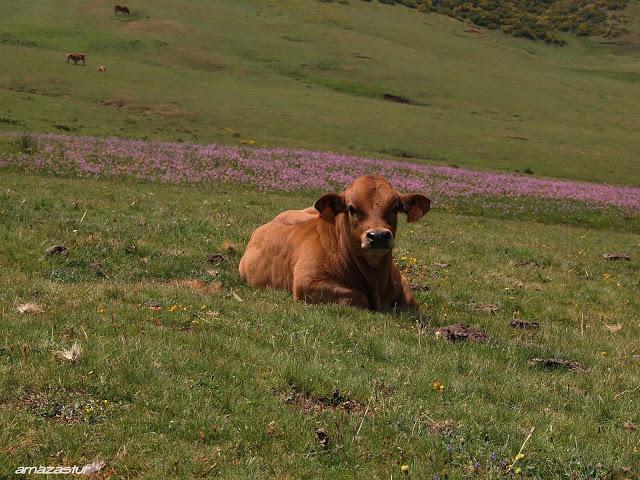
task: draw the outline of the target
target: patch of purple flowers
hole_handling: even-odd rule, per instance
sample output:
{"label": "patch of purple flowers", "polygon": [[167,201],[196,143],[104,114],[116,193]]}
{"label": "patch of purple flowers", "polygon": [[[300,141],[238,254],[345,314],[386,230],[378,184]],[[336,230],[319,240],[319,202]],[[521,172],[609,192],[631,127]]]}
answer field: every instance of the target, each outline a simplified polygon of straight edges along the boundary
{"label": "patch of purple flowers", "polygon": [[39,146],[34,154],[0,154],[0,166],[9,165],[38,170],[47,170],[59,174],[74,174],[79,176],[116,177],[122,176],[176,183],[229,182],[251,183],[261,189],[288,191],[310,189],[327,191],[342,188],[359,175],[372,173],[384,175],[399,190],[425,192],[434,199],[474,197],[512,199],[521,198],[578,201],[594,207],[614,207],[636,214],[640,212],[640,187],[601,184],[541,178],[507,173],[495,173],[461,168],[357,157],[334,153],[278,148],[247,148],[232,146],[128,140],[117,138],[98,138],[45,134],[36,136]]}

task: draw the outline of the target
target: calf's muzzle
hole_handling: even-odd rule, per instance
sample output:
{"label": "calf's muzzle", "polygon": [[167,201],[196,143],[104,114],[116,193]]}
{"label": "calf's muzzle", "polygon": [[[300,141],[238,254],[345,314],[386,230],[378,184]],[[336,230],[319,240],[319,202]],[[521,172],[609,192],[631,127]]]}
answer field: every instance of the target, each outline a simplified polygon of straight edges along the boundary
{"label": "calf's muzzle", "polygon": [[392,248],[394,243],[393,235],[391,231],[386,229],[371,229],[366,232],[365,236],[365,240],[363,248],[368,249],[377,249],[388,250]]}

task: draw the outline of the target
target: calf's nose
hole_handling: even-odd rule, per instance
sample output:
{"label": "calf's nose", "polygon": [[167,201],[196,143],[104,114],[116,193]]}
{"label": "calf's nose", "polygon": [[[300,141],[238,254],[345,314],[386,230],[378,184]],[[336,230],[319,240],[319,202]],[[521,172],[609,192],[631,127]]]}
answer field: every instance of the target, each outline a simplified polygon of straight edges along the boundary
{"label": "calf's nose", "polygon": [[386,249],[391,247],[392,243],[393,235],[390,230],[382,229],[378,229],[374,230],[370,230],[366,232],[366,238],[370,248],[382,248]]}

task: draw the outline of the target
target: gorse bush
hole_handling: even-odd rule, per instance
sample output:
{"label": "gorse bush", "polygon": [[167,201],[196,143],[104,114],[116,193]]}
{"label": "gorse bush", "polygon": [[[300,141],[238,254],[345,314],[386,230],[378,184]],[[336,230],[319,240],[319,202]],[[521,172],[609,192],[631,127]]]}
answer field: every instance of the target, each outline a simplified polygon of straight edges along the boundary
{"label": "gorse bush", "polygon": [[584,36],[617,36],[625,32],[616,12],[626,7],[628,0],[547,0],[543,1],[533,0],[377,0],[384,4],[399,4],[425,12],[435,12],[466,21],[490,29],[498,29],[512,36],[544,41],[551,44],[563,45],[567,42],[558,33],[568,32]]}

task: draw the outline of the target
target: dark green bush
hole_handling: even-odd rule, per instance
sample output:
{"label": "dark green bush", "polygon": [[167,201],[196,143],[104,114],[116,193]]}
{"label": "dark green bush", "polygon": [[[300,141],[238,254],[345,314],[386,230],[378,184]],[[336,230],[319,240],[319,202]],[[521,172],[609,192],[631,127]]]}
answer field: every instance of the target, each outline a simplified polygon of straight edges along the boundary
{"label": "dark green bush", "polygon": [[557,33],[570,32],[579,35],[599,35],[609,37],[619,35],[625,31],[619,24],[619,20],[612,12],[625,8],[630,0],[377,0],[384,4],[399,4],[424,12],[434,12],[470,22],[476,25],[490,29],[500,29],[507,34],[557,45],[563,45],[567,42]]}

